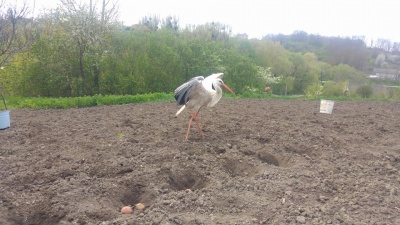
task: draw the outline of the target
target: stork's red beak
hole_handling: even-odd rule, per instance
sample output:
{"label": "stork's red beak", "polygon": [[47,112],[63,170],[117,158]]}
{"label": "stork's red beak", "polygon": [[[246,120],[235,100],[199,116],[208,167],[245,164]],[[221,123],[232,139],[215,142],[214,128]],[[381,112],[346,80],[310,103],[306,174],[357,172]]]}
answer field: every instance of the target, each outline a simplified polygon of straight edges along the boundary
{"label": "stork's red beak", "polygon": [[223,83],[220,85],[228,91],[232,93],[232,94],[236,94],[224,83]]}

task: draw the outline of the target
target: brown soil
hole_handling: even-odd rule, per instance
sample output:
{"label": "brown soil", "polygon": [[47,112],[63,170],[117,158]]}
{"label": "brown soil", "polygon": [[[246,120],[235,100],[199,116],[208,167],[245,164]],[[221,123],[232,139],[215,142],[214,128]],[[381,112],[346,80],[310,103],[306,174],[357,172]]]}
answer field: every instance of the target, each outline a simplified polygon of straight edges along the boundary
{"label": "brown soil", "polygon": [[[0,131],[0,223],[13,225],[86,224],[116,225],[123,224],[349,224],[400,224],[400,103],[374,102],[335,102],[333,114],[320,114],[318,101],[296,101],[249,99],[223,99],[215,108],[202,109],[199,118],[206,136],[203,140],[194,125],[188,142],[183,142],[189,115],[184,113],[177,118],[173,117],[179,107],[174,103],[137,104],[61,110],[44,110],[16,109],[11,112],[11,128]],[[146,207],[131,214],[120,214],[121,206],[143,203]]]}

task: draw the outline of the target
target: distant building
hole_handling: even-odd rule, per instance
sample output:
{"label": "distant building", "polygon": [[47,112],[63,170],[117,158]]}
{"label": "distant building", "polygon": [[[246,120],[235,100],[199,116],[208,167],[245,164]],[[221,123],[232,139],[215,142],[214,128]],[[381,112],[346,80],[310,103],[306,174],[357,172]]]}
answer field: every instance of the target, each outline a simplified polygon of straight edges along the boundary
{"label": "distant building", "polygon": [[369,78],[374,79],[379,79],[396,80],[400,80],[400,70],[392,69],[378,68],[374,68],[374,73],[376,74],[371,74],[369,77]]}

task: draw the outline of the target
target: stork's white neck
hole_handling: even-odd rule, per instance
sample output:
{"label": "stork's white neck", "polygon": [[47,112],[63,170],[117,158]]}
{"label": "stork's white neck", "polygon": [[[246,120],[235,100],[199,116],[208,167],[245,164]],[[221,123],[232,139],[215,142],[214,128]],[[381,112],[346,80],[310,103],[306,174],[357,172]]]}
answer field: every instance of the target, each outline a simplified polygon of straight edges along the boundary
{"label": "stork's white neck", "polygon": [[208,107],[212,107],[213,106],[217,103],[218,103],[222,96],[222,90],[218,82],[213,82],[212,84],[214,88],[214,89],[212,93],[212,100],[209,102]]}

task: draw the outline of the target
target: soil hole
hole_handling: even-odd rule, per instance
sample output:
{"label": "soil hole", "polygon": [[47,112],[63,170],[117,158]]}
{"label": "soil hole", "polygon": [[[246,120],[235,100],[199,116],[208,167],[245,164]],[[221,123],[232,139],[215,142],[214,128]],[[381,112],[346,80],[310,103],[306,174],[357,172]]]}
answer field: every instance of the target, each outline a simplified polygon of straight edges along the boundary
{"label": "soil hole", "polygon": [[306,154],[310,156],[312,156],[316,155],[313,150],[308,146],[302,145],[298,145],[288,144],[290,145],[285,145],[285,150],[290,153],[294,153],[299,154],[301,155]]}
{"label": "soil hole", "polygon": [[[63,209],[59,209],[58,207],[53,207],[51,202],[47,201],[40,201],[32,207],[30,212],[26,215],[20,215],[19,216],[17,212],[16,214],[22,219],[20,220],[16,218],[10,218],[10,220],[15,222],[15,224],[37,224],[46,225],[57,224],[64,218],[67,213],[67,211]],[[24,216],[26,221],[21,221]]]}
{"label": "soil hole", "polygon": [[258,160],[259,158],[262,162],[270,164],[277,166],[281,165],[280,164],[277,158],[273,155],[269,153],[266,153],[262,152],[264,153],[259,153],[258,156]]}
{"label": "soil hole", "polygon": [[189,189],[194,190],[201,189],[205,187],[206,185],[206,179],[204,176],[193,171],[179,171],[175,172],[171,172],[171,173],[168,178],[168,184],[170,185],[171,189],[177,191]]}
{"label": "soil hole", "polygon": [[144,188],[145,187],[141,184],[132,184],[125,187],[121,195],[120,202],[124,204],[122,205],[133,205],[135,204],[143,201],[142,196],[145,195]]}
{"label": "soil hole", "polygon": [[262,144],[269,143],[270,142],[270,138],[264,137],[261,137],[257,138],[257,141]]}
{"label": "soil hole", "polygon": [[223,166],[225,170],[229,175],[233,177],[240,176],[246,176],[253,175],[255,174],[257,169],[254,166],[244,162],[240,162],[239,160],[233,159],[226,159],[224,163],[223,162]]}

